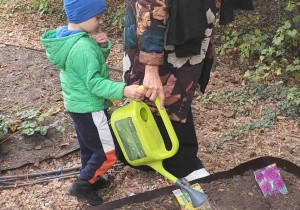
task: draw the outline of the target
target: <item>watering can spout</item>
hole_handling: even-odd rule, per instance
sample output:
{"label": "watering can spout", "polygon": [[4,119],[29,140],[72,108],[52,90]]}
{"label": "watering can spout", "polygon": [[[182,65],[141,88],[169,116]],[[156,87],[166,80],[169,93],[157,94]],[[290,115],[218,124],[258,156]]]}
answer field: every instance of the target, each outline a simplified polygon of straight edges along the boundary
{"label": "watering can spout", "polygon": [[205,202],[208,198],[206,194],[199,192],[193,189],[186,185],[186,183],[181,181],[182,180],[177,180],[176,185],[177,186],[182,189],[186,191],[190,196],[193,207],[196,208],[198,207]]}

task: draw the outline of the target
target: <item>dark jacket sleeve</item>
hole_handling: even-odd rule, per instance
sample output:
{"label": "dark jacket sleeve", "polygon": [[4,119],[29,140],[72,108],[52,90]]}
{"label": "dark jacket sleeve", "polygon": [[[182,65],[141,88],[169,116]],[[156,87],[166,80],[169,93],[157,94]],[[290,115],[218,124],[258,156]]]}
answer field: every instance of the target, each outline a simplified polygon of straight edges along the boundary
{"label": "dark jacket sleeve", "polygon": [[221,0],[220,19],[220,24],[222,25],[226,25],[230,23],[234,20],[234,11],[237,10],[252,10],[254,9],[253,4],[253,0]]}
{"label": "dark jacket sleeve", "polygon": [[168,16],[168,13],[166,3],[167,0],[137,0],[136,7],[137,32],[138,39],[138,43],[140,51],[139,61],[146,65],[162,65],[164,60],[164,53],[163,55],[164,47],[164,33],[166,28],[166,24]]}

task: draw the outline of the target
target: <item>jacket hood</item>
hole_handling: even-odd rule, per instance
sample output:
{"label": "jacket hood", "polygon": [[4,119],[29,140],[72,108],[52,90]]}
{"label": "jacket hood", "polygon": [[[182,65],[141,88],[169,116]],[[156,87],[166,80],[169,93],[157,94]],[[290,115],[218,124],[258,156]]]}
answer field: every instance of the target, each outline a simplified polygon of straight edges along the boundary
{"label": "jacket hood", "polygon": [[41,36],[41,41],[46,51],[46,54],[50,62],[51,63],[56,67],[62,70],[66,69],[65,68],[65,64],[70,51],[75,43],[83,36],[87,36],[87,32],[82,32],[74,34],[69,36],[58,38],[56,38],[56,34],[58,30],[56,30],[58,29],[47,32]]}

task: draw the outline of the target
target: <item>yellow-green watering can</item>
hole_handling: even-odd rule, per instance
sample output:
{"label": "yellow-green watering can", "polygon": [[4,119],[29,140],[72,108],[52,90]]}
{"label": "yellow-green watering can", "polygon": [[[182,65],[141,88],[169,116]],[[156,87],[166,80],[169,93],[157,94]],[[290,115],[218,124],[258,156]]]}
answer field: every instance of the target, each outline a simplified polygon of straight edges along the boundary
{"label": "yellow-green watering can", "polygon": [[[179,146],[178,140],[166,110],[160,108],[160,101],[157,96],[155,103],[164,123],[171,140],[172,146],[171,150],[167,150],[162,137],[152,114],[148,106],[142,102],[132,101],[127,105],[114,111],[111,117],[111,124],[122,151],[128,163],[134,166],[147,165],[151,167],[158,172],[184,190],[189,193],[193,206],[197,207],[207,200],[207,195],[192,189],[187,184],[186,180],[180,180],[165,170],[162,164],[162,161],[173,156],[177,153]],[[139,89],[144,90],[141,85]]]}

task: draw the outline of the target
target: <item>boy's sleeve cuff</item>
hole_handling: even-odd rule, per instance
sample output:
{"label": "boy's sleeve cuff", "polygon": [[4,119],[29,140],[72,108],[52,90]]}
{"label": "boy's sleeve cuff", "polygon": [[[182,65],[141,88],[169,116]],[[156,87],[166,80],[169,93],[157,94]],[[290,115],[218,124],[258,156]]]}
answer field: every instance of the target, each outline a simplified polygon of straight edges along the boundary
{"label": "boy's sleeve cuff", "polygon": [[140,50],[139,58],[139,62],[145,65],[151,65],[156,66],[163,65],[164,63],[164,53],[148,53],[141,51]]}
{"label": "boy's sleeve cuff", "polygon": [[118,90],[117,90],[113,96],[110,97],[113,98],[115,100],[122,100],[124,96],[124,88],[126,87],[126,83],[120,82],[118,82],[117,87]]}
{"label": "boy's sleeve cuff", "polygon": [[108,39],[107,42],[107,47],[100,47],[105,50],[110,49],[111,49],[112,45],[111,41]]}

